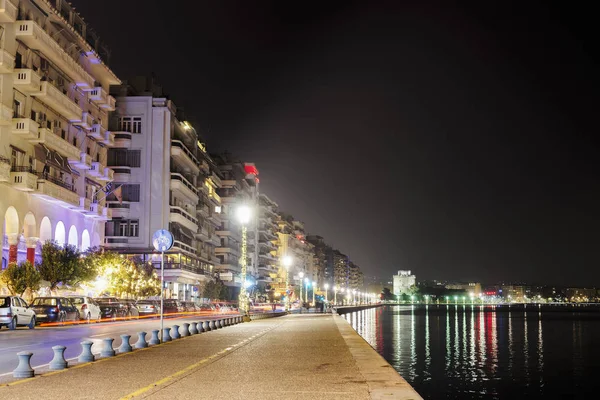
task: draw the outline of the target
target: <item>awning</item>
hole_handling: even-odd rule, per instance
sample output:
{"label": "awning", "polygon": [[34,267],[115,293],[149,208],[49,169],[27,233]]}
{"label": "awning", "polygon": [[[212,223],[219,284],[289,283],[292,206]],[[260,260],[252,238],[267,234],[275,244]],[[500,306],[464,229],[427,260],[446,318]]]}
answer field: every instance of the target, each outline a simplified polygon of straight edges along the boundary
{"label": "awning", "polygon": [[49,149],[42,144],[34,146],[35,152],[35,156],[37,160],[47,165],[58,169],[62,171],[67,173],[72,174],[73,172],[69,164],[67,159],[55,151]]}
{"label": "awning", "polygon": [[172,227],[171,228],[173,231],[174,235],[176,235],[181,234],[181,235],[186,237],[191,240],[194,239],[194,235],[191,230],[177,223],[171,223]]}

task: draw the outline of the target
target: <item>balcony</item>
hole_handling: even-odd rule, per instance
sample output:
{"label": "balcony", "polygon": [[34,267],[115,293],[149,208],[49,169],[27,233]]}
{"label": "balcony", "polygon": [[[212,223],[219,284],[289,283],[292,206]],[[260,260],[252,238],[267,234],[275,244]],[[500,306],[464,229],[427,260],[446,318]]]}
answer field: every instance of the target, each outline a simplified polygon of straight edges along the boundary
{"label": "balcony", "polygon": [[187,212],[186,210],[180,207],[174,206],[170,206],[170,221],[173,222],[178,223],[183,226],[189,229],[193,232],[197,232],[198,228],[198,220]]}
{"label": "balcony", "polygon": [[219,188],[222,186],[222,182],[221,180],[216,174],[212,173],[210,177],[213,183]]}
{"label": "balcony", "polygon": [[14,66],[14,58],[15,57],[10,54],[4,49],[0,49],[0,74],[8,74],[13,72]]}
{"label": "balcony", "polygon": [[[59,89],[47,81],[43,81],[40,86],[40,92],[31,94],[37,97],[56,111],[63,115],[68,120],[85,127],[85,124],[89,122],[91,127],[91,120],[82,122],[82,112],[80,107]],[[83,113],[83,117],[86,117],[88,113]]]}
{"label": "balcony", "polygon": [[178,163],[183,165],[183,167],[189,169],[192,173],[196,174],[199,172],[198,161],[191,151],[180,141],[176,140],[171,140],[171,155],[174,159]]}
{"label": "balcony", "polygon": [[38,138],[38,133],[39,125],[34,121],[28,118],[13,118],[12,129],[12,133],[21,137],[25,139],[34,139]]}
{"label": "balcony", "polygon": [[130,204],[128,203],[111,202],[107,204],[110,209],[111,209],[113,219],[114,218],[128,218],[130,213]]}
{"label": "balcony", "polygon": [[99,178],[105,181],[113,181],[114,179],[114,171],[110,168],[105,166],[103,176]]}
{"label": "balcony", "polygon": [[10,175],[10,170],[11,168],[9,159],[2,156],[0,156],[0,182],[9,182],[11,178]]}
{"label": "balcony", "polygon": [[112,219],[112,210],[108,207],[102,207],[102,212],[99,218],[99,220],[103,221],[107,221]]}
{"label": "balcony", "polygon": [[204,241],[208,241],[209,239],[209,232],[207,228],[203,226],[199,226],[201,227],[198,227],[198,231],[196,234],[196,238],[201,240]]}
{"label": "balcony", "polygon": [[89,100],[93,102],[101,108],[110,111],[114,111],[115,109],[116,102],[115,98],[111,96],[101,87],[95,87],[88,92],[88,96]]}
{"label": "balcony", "polygon": [[14,23],[17,17],[17,6],[13,5],[10,0],[0,0],[0,23]]}
{"label": "balcony", "polygon": [[114,146],[120,148],[128,148],[131,146],[131,142],[132,134],[127,132],[117,131],[119,132],[113,132],[114,134]]}
{"label": "balcony", "polygon": [[56,151],[64,156],[69,160],[73,160],[74,161],[79,159],[81,151],[77,147],[72,145],[61,137],[55,134],[50,130],[46,128],[39,128],[37,138],[30,138],[28,142],[44,144],[47,147]]}
{"label": "balcony", "polygon": [[35,172],[31,167],[27,166],[13,166],[10,171],[10,181],[13,187],[14,188],[21,191],[30,192],[37,190],[37,176]]}
{"label": "balcony", "polygon": [[125,183],[129,182],[131,178],[131,169],[127,167],[110,167],[113,171],[114,175],[113,176],[115,181]]}
{"label": "balcony", "polygon": [[[84,129],[89,130],[93,129],[94,125],[96,127],[94,119],[91,113],[87,111],[81,113],[81,116],[79,120],[73,122],[73,125],[79,126]],[[99,136],[96,138],[101,138],[100,133],[97,129],[96,132]],[[88,135],[90,135],[91,136],[89,132]]]}
{"label": "balcony", "polygon": [[87,170],[91,168],[91,165],[92,161],[91,156],[84,152],[81,152],[79,158],[75,160],[69,160],[69,164],[78,169],[83,170]]}
{"label": "balcony", "polygon": [[13,72],[13,83],[16,89],[24,93],[37,93],[40,91],[41,79],[39,75],[31,69],[15,69]]}
{"label": "balcony", "polygon": [[[89,130],[87,133],[87,135],[93,138],[99,140],[103,140],[105,137],[104,133],[105,135],[106,130],[100,125],[102,124],[95,124],[91,126],[90,126]],[[84,118],[91,118],[91,114],[84,112],[83,115]],[[80,123],[74,123],[75,125],[79,125],[83,127],[86,127]]]}
{"label": "balcony", "polygon": [[221,222],[220,214],[215,212],[212,212],[208,218],[213,224],[220,225],[222,221]]}
{"label": "balcony", "polygon": [[81,212],[85,212],[89,210],[90,208],[91,200],[86,197],[79,197],[79,199],[78,204],[71,208],[73,209],[73,210]]}
{"label": "balcony", "polygon": [[81,88],[89,88],[94,87],[94,78],[84,70],[84,68],[73,58],[46,32],[35,21],[17,21],[14,25],[16,38],[26,44],[29,48],[40,51],[53,63],[62,70]]}
{"label": "balcony", "polygon": [[208,206],[204,204],[198,204],[196,208],[197,212],[198,213],[202,215],[204,217],[208,217],[210,212]]}
{"label": "balcony", "polygon": [[198,195],[198,191],[195,186],[190,183],[184,176],[178,173],[171,173],[171,190],[180,192],[182,194],[193,203],[197,203],[199,198]]}
{"label": "balcony", "polygon": [[99,141],[104,144],[108,147],[114,147],[115,145],[115,134],[109,131],[104,131],[104,137]]}
{"label": "balcony", "polygon": [[34,196],[46,199],[46,200],[54,202],[66,208],[71,208],[79,205],[80,199],[79,195],[74,190],[72,185],[62,181],[60,179],[50,176],[46,176],[41,173],[38,174],[37,188],[37,192]]}
{"label": "balcony", "polygon": [[120,237],[122,236],[114,237],[109,237],[105,236],[104,243],[105,247],[113,249],[114,248],[129,248],[130,246],[128,242],[128,237]]}
{"label": "balcony", "polygon": [[231,254],[235,256],[235,257],[239,257],[240,255],[239,251],[237,249],[230,247],[219,247],[215,248],[215,254],[218,255]]}
{"label": "balcony", "polygon": [[98,203],[91,203],[90,207],[88,212],[86,212],[86,216],[94,219],[99,219],[102,217],[103,207]]}
{"label": "balcony", "polygon": [[103,177],[104,175],[104,165],[103,165],[99,162],[92,162],[91,164],[91,168],[87,171],[88,175],[93,177],[96,178]]}

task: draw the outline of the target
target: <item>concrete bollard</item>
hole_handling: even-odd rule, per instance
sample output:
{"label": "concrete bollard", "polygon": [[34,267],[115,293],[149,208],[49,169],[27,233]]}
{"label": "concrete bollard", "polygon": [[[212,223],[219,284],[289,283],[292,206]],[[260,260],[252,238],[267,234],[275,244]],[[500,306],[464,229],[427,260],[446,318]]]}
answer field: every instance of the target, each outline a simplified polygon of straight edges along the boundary
{"label": "concrete bollard", "polygon": [[49,365],[49,370],[62,370],[67,368],[68,364],[64,357],[64,352],[66,348],[65,346],[58,345],[51,348],[54,352],[54,356],[52,360]]}
{"label": "concrete bollard", "polygon": [[179,326],[177,325],[173,325],[171,329],[171,336],[173,339],[177,339],[181,338],[181,336],[179,332]]}
{"label": "concrete bollard", "polygon": [[192,322],[189,327],[189,331],[190,335],[194,335],[199,333],[197,329],[197,324],[193,322]]}
{"label": "concrete bollard", "polygon": [[82,351],[81,353],[78,357],[78,362],[80,363],[91,362],[95,361],[95,357],[92,352],[91,349],[93,342],[91,341],[83,341],[82,343],[81,341]]}
{"label": "concrete bollard", "polygon": [[230,325],[229,320],[230,322],[230,318],[225,318],[224,321],[224,326],[226,327]]}
{"label": "concrete bollard", "polygon": [[18,378],[29,378],[34,376],[34,371],[31,367],[30,363],[30,359],[34,353],[24,351],[17,353],[19,359],[19,363],[17,367],[13,372],[13,377]]}
{"label": "concrete bollard", "polygon": [[134,348],[139,349],[148,347],[148,345],[145,339],[146,335],[146,333],[147,332],[141,331],[139,332],[138,333],[138,339],[136,343],[134,344]]}
{"label": "concrete bollard", "polygon": [[216,326],[215,320],[211,320],[209,325],[211,329],[211,330],[215,330],[218,329],[217,324]]}
{"label": "concrete bollard", "polygon": [[182,329],[181,333],[181,337],[191,336],[190,335],[189,328],[190,324],[188,323],[183,323],[181,327]]}
{"label": "concrete bollard", "polygon": [[149,341],[149,345],[155,345],[160,344],[159,333],[161,331],[157,330],[152,330],[151,335],[151,340]]}
{"label": "concrete bollard", "polygon": [[212,330],[210,321],[205,321],[204,323],[204,327],[205,331],[210,331]]}
{"label": "concrete bollard", "polygon": [[120,353],[127,353],[132,351],[132,346],[131,348],[130,341],[131,335],[123,334],[124,335],[120,335],[122,341],[121,345],[118,349],[119,354]]}
{"label": "concrete bollard", "polygon": [[216,321],[216,324],[219,329],[222,329],[224,327],[223,320],[224,319],[220,319]]}
{"label": "concrete bollard", "polygon": [[170,335],[170,328],[163,328],[162,341],[163,342],[170,342],[172,339]]}
{"label": "concrete bollard", "polygon": [[104,344],[100,354],[103,357],[111,357],[116,355],[115,351],[112,346],[114,339],[112,338],[106,338],[104,339],[103,340]]}
{"label": "concrete bollard", "polygon": [[201,333],[205,331],[204,328],[204,323],[203,321],[199,321],[198,323],[197,321],[197,327],[198,333]]}

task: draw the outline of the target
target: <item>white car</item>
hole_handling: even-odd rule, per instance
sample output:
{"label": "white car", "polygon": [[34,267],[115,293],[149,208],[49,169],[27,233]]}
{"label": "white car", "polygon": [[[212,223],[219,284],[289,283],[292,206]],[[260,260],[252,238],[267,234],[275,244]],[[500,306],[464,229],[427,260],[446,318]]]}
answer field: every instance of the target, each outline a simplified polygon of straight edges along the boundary
{"label": "white car", "polygon": [[90,297],[86,296],[70,296],[68,297],[71,301],[77,308],[79,310],[80,318],[88,323],[95,321],[100,321],[101,317],[101,312],[100,308],[98,304],[95,300]]}
{"label": "white car", "polygon": [[16,296],[8,296],[4,297],[0,297],[0,326],[6,326],[13,331],[18,326],[28,326],[29,329],[34,329],[36,322],[36,314],[28,305],[24,300]]}

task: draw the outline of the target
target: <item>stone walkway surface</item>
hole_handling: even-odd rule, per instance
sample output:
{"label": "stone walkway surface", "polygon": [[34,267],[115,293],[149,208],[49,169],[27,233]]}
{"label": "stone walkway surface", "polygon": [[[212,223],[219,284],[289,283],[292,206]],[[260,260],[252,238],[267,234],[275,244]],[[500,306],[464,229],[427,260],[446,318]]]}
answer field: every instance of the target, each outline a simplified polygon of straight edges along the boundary
{"label": "stone walkway surface", "polygon": [[338,316],[309,314],[257,320],[195,335],[159,345],[86,364],[75,365],[66,370],[44,373],[33,378],[0,385],[0,399],[119,399],[126,398],[181,399],[205,398],[212,399],[278,399],[422,399],[408,383],[351,328],[344,319]]}

